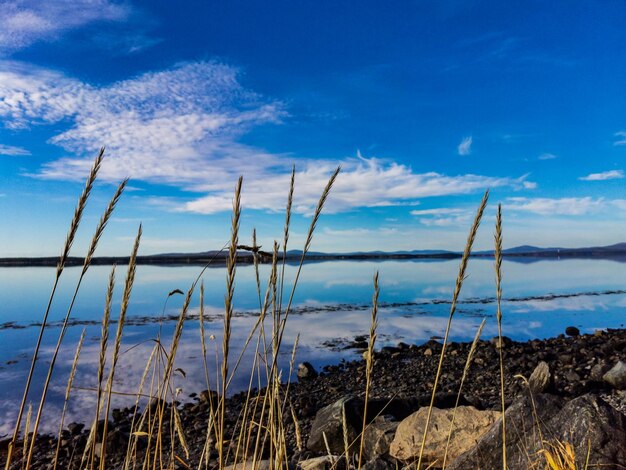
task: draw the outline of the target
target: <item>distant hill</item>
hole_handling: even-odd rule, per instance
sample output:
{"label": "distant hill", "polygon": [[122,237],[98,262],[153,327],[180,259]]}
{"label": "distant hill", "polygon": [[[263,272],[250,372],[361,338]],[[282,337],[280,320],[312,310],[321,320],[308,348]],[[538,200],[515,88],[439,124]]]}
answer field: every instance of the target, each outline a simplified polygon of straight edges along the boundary
{"label": "distant hill", "polygon": [[[525,245],[504,249],[502,256],[523,262],[531,262],[535,260],[554,258],[609,258],[626,260],[626,242],[607,246],[574,248],[551,247],[547,248]],[[392,252],[378,251],[336,253],[308,252],[306,258],[307,262],[339,260],[433,260],[460,258],[462,253],[444,250],[401,250]],[[177,252],[138,256],[137,263],[141,265],[202,265],[209,264],[218,266],[226,263],[228,250],[211,250],[202,252],[190,253]],[[55,266],[59,257],[15,258],[0,258],[0,266]],[[91,264],[98,265],[124,264],[128,263],[128,256],[123,257],[94,257]],[[243,249],[237,251],[237,262],[241,264],[251,264],[254,259],[251,251]],[[299,263],[302,256],[302,250],[288,250],[284,261],[291,264]],[[67,261],[68,266],[82,265],[84,260],[80,257],[70,257]],[[473,252],[473,257],[493,257],[493,250]],[[271,253],[261,252],[258,261],[264,263],[271,262]],[[279,251],[279,259],[282,260],[283,253]]]}
{"label": "distant hill", "polygon": [[[528,245],[524,245],[503,250],[503,256],[548,257],[599,257],[622,256],[626,256],[626,242],[606,246],[573,248],[555,247],[544,248]],[[494,256],[494,250],[475,252],[473,256]]]}

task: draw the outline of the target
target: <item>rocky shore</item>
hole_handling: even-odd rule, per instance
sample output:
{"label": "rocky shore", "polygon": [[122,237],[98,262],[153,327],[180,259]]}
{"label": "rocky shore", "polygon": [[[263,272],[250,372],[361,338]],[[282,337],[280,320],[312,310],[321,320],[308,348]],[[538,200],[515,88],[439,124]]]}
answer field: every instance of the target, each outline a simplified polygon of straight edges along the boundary
{"label": "rocky shore", "polygon": [[[570,444],[583,465],[589,450],[591,464],[607,469],[626,467],[626,330],[597,331],[583,336],[573,327],[557,338],[519,342],[503,339],[502,350],[504,361],[508,461],[510,470],[528,468],[541,457],[541,450],[549,440]],[[368,429],[365,442],[366,469],[401,468],[415,459],[421,434],[442,344],[435,339],[421,345],[400,344],[377,351],[374,356],[374,369],[367,410]],[[364,408],[365,360],[359,360],[326,367],[317,372],[308,364],[300,364],[297,381],[288,386],[288,400],[295,413],[286,413],[284,424],[291,466],[308,470],[346,467],[344,453],[345,432],[352,442],[360,433]],[[447,468],[498,468],[502,461],[499,342],[494,339],[478,342],[455,416],[455,430],[448,454]],[[449,343],[430,427],[445,429],[445,437],[433,431],[425,455],[434,468],[441,466],[449,422],[470,347],[468,343]],[[205,391],[193,396],[193,401],[177,405],[190,454],[189,462],[198,462],[203,448],[210,411],[209,394]],[[107,447],[107,468],[119,468],[124,457],[129,436],[132,409],[114,410]],[[59,468],[79,468],[80,456],[88,435],[81,425],[73,423],[63,432]],[[35,468],[50,468],[57,442],[54,437],[40,436],[35,455]],[[245,405],[246,393],[240,393],[227,400],[227,428],[232,428]],[[357,337],[349,347],[365,350],[368,338]],[[0,464],[6,459],[7,440],[0,444]],[[359,444],[351,450],[350,464],[354,465]],[[19,454],[12,468],[21,468]]]}

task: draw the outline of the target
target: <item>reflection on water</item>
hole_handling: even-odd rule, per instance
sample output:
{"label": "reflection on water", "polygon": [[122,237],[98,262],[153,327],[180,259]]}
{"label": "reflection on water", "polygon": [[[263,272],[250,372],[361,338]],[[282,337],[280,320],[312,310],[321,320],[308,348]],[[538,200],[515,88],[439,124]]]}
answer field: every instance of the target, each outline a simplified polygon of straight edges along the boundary
{"label": "reflection on water", "polygon": [[[317,366],[355,357],[355,351],[323,346],[330,343],[341,344],[369,330],[372,277],[376,270],[380,271],[379,346],[405,341],[418,343],[443,334],[459,260],[432,262],[400,261],[353,262],[337,261],[305,265],[286,330],[281,364],[287,374],[293,341],[299,333],[298,361],[308,360]],[[578,326],[583,332],[601,328],[622,326],[626,298],[625,265],[606,260],[565,260],[523,264],[504,261],[504,334],[517,340],[558,335],[569,325]],[[0,435],[7,433],[12,427],[42,316],[54,276],[54,270],[49,268],[4,268],[0,273],[0,382]],[[167,267],[139,266],[124,334],[122,352],[132,348],[121,356],[116,377],[115,390],[122,392],[135,393],[160,327],[159,319],[163,316],[162,337],[170,339],[184,296],[166,297],[173,289],[187,290],[201,269],[197,267]],[[84,327],[88,332],[74,383],[81,389],[74,391],[69,420],[87,420],[95,407],[93,389],[97,367],[100,325],[110,267],[91,267],[77,301],[51,389],[45,414],[52,424],[58,417],[75,346]],[[493,276],[493,261],[484,259],[472,259],[457,314],[452,325],[452,340],[470,340],[483,317],[488,317],[484,337],[496,335]],[[198,298],[196,294],[179,348],[176,365],[187,373],[175,375],[175,386],[183,389],[183,396],[206,388],[198,322]],[[253,267],[238,267],[235,298],[236,314],[232,322],[232,358],[237,357],[248,334],[258,317],[259,301]],[[207,336],[214,335],[207,348],[211,380],[215,383],[217,349],[221,347],[221,319],[225,278],[225,268],[208,269],[204,277]],[[50,315],[50,327],[44,336],[43,348],[34,383],[41,384],[59,330],[58,325],[64,316],[80,269],[66,270]],[[232,384],[232,391],[246,388],[253,351],[248,351]],[[112,311],[114,319],[119,308],[122,287],[118,285]],[[287,266],[286,286],[290,289],[295,268]],[[267,282],[269,266],[261,266],[262,285]],[[30,398],[36,403],[40,392],[35,385]],[[117,398],[119,404],[127,403],[129,398]],[[123,279],[121,267],[117,278]],[[111,339],[116,334],[112,324]]]}

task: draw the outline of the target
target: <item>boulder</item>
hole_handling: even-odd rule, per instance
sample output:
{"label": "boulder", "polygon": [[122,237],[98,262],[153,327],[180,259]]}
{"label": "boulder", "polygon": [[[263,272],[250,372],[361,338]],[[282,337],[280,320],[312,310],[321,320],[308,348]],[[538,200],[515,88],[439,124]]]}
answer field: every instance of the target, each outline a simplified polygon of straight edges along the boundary
{"label": "boulder", "polygon": [[368,461],[381,456],[387,456],[389,453],[390,445],[393,440],[397,428],[399,424],[392,416],[384,415],[376,418],[368,424],[364,434],[364,454]]}
{"label": "boulder", "polygon": [[614,388],[618,390],[626,390],[626,364],[622,361],[618,361],[616,365],[612,367],[609,371],[604,374],[603,380],[609,384]]}
{"label": "boulder", "polygon": [[[567,402],[562,398],[545,395],[537,395],[534,399],[534,405],[527,396],[520,399],[509,408],[505,414],[507,430],[507,465],[510,470],[533,468],[544,463],[540,454],[546,442],[570,444],[575,452],[577,468],[587,468],[585,463],[589,449],[589,468],[616,468],[626,460],[626,417],[595,394],[587,394]],[[480,440],[476,446],[450,463],[449,470],[459,470],[469,468],[498,468],[502,466],[502,440],[501,421],[498,421]],[[542,423],[539,429],[537,422]],[[535,418],[533,408],[537,414]]]}
{"label": "boulder", "polygon": [[297,376],[299,380],[304,380],[316,378],[318,374],[313,366],[308,362],[305,362],[298,364],[297,371]]}
{"label": "boulder", "polygon": [[576,337],[580,335],[580,331],[577,327],[573,326],[567,326],[565,330],[565,334],[572,337]]}
{"label": "boulder", "polygon": [[590,450],[588,468],[614,468],[618,464],[624,464],[626,460],[626,417],[595,394],[587,394],[569,401],[562,409],[547,425],[549,439],[570,443],[574,448],[576,455],[577,468],[585,468],[588,448]]}
{"label": "boulder", "polygon": [[[327,451],[324,439],[325,434],[331,453],[342,454],[344,451],[344,409],[345,411],[345,422],[347,435],[349,443],[355,442],[357,436],[361,434],[363,417],[363,401],[351,396],[346,396],[318,411],[312,425],[307,444],[307,448],[312,451],[326,453]],[[352,447],[358,447],[358,441]]]}
{"label": "boulder", "polygon": [[[433,408],[426,444],[422,461],[427,466],[431,464],[441,465],[445,454],[448,435],[452,422],[453,413],[455,413],[455,418],[451,441],[448,450],[448,463],[475,445],[478,438],[488,430],[499,417],[501,413],[494,411],[481,411],[469,406],[459,406],[456,410],[452,409],[444,410]],[[424,407],[411,415],[400,423],[390,447],[390,455],[398,460],[407,461],[416,460],[419,456],[424,428],[427,417],[428,408]]]}

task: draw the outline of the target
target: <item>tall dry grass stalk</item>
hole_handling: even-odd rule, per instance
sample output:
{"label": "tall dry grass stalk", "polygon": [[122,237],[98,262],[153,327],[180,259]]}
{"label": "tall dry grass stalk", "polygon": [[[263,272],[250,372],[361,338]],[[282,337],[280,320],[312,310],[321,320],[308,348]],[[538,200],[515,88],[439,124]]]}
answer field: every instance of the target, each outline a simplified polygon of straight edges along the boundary
{"label": "tall dry grass stalk", "polygon": [[486,318],[484,318],[480,324],[470,348],[462,374],[453,411],[449,430],[442,465],[442,469],[445,470],[446,466],[449,447],[451,440],[454,427],[456,414],[460,401],[464,384],[469,371],[476,348],[486,322]]}
{"label": "tall dry grass stalk", "polygon": [[500,387],[502,418],[502,447],[503,463],[502,461],[503,470],[507,470],[506,433],[505,401],[504,380],[504,368],[503,353],[504,345],[502,339],[502,314],[501,310],[502,288],[502,272],[501,268],[502,264],[502,221],[501,204],[499,204],[497,212],[494,238],[495,244],[495,276],[496,288],[497,310],[496,315],[498,327],[499,354],[500,372]]}
{"label": "tall dry grass stalk", "polygon": [[56,267],[56,273],[54,283],[42,321],[35,348],[18,413],[12,437],[8,447],[7,458],[4,469],[9,470],[12,458],[13,450],[19,435],[20,427],[26,402],[29,392],[43,337],[52,303],[58,286],[59,281],[64,269],[80,223],[84,209],[88,200],[102,162],[104,155],[104,146],[95,159],[84,189],[78,201],[70,226],[61,255]]}
{"label": "tall dry grass stalk", "polygon": [[[338,166],[329,179],[320,197],[308,231],[300,262],[297,269],[287,305],[281,320],[281,324],[279,330],[279,335],[277,343],[279,349],[282,342],[283,334],[286,322],[289,315],[296,289],[305,259],[311,245],[316,227],[329,194],[342,168]],[[272,369],[276,369],[276,364],[277,358],[275,357],[272,364]]]}
{"label": "tall dry grass stalk", "polygon": [[358,470],[361,468],[364,448],[364,441],[367,422],[367,406],[369,398],[370,389],[374,363],[374,349],[377,336],[378,318],[378,300],[380,291],[378,282],[379,276],[378,271],[374,275],[373,285],[374,283],[374,291],[372,301],[372,312],[371,316],[369,338],[368,347],[366,353],[366,365],[365,369],[366,375],[366,382],[364,406],[362,428],[360,438],[359,454],[358,461]]}
{"label": "tall dry grass stalk", "polygon": [[[25,426],[23,445],[23,454],[26,454],[28,450],[29,441],[30,427],[32,415],[32,404],[29,403],[26,419]],[[24,470],[27,468],[23,459],[22,462],[22,470]]]}
{"label": "tall dry grass stalk", "polygon": [[69,376],[64,397],[64,401],[57,439],[57,444],[53,464],[53,470],[56,470],[57,466],[61,443],[61,438],[70,397],[74,379],[75,377],[77,366],[81,351],[85,336],[86,330],[83,329],[76,349]]}
{"label": "tall dry grass stalk", "polygon": [[87,255],[84,259],[82,270],[77,283],[69,306],[66,313],[52,357],[49,364],[47,376],[45,380],[33,430],[34,434],[29,451],[28,462],[30,462],[43,410],[46,399],[49,386],[60,349],[67,330],[70,317],[83,280],[90,266],[99,241],[110,218],[111,217],[128,181],[126,178],[119,186],[100,219],[99,223],[93,236],[90,245]]}
{"label": "tall dry grass stalk", "polygon": [[204,282],[201,282],[200,291],[199,323],[201,344],[201,351],[202,355],[205,379],[207,390],[211,390],[208,370],[205,329],[204,320]]}
{"label": "tall dry grass stalk", "polygon": [[453,317],[455,313],[458,300],[463,283],[466,277],[466,270],[469,260],[472,248],[489,196],[488,189],[485,193],[475,216],[473,224],[470,230],[461,261],[457,278],[449,315],[445,332],[432,392],[423,434],[418,460],[416,468],[420,470],[431,418],[438,384],[440,377],[447,344]]}
{"label": "tall dry grass stalk", "polygon": [[115,283],[115,274],[116,266],[114,265],[109,276],[108,285],[105,302],[105,306],[102,321],[99,353],[98,364],[98,368],[96,380],[96,406],[94,419],[83,454],[81,463],[85,462],[89,452],[91,453],[90,462],[90,468],[94,467],[95,445],[97,441],[97,425],[102,407],[102,384],[106,361],[106,355],[108,343],[111,307],[113,294]]}
{"label": "tall dry grass stalk", "polygon": [[217,445],[218,449],[218,461],[220,469],[224,467],[225,413],[225,399],[227,391],[228,371],[228,360],[230,344],[231,330],[231,322],[233,311],[233,300],[235,283],[236,265],[236,260],[238,240],[239,224],[241,212],[241,191],[244,178],[240,177],[236,185],[235,194],[233,201],[233,211],[231,223],[231,239],[227,261],[227,275],[225,301],[224,326],[222,348],[222,365],[221,369],[222,375],[222,385],[219,410],[218,439]]}
{"label": "tall dry grass stalk", "polygon": [[104,422],[99,470],[104,470],[106,458],[106,442],[108,430],[108,424],[111,405],[112,393],[114,377],[119,355],[124,325],[127,311],[133,286],[136,272],[136,260],[142,234],[142,226],[140,223],[129,261],[120,310],[115,340],[112,353],[108,379],[105,390],[106,398],[106,407],[104,417]]}
{"label": "tall dry grass stalk", "polygon": [[[153,468],[156,468],[156,462],[157,456],[162,457],[162,443],[163,439],[162,432],[168,388],[171,392],[171,380],[174,369],[174,365],[176,356],[188,310],[194,290],[195,282],[187,293],[178,319],[175,327],[169,352],[166,356],[166,364],[158,391],[157,398],[157,411],[155,418],[157,433],[155,445]],[[175,427],[171,429],[171,436],[172,446],[176,431]],[[175,426],[175,416],[171,417],[170,424]],[[177,398],[173,392],[172,402]],[[176,405],[172,404],[172,408],[171,412],[175,413],[173,409]],[[180,441],[184,442],[184,435]],[[173,451],[170,457],[173,458]]]}
{"label": "tall dry grass stalk", "polygon": [[295,184],[295,166],[293,166],[290,181],[290,185],[287,203],[284,228],[283,247],[283,256],[280,281],[279,311],[282,307],[284,286],[285,269],[287,254],[287,249],[289,237],[290,224]]}
{"label": "tall dry grass stalk", "polygon": [[[128,470],[131,464],[131,460],[133,460],[133,469],[134,467],[134,460],[136,460],[136,455],[135,453],[138,434],[142,432],[138,430],[134,431],[138,408],[147,376],[156,354],[160,347],[158,343],[153,347],[141,377],[133,408],[133,415],[130,426],[131,434],[128,441],[126,454],[124,462],[124,470]],[[142,428],[141,423],[139,427],[140,430]]]}

